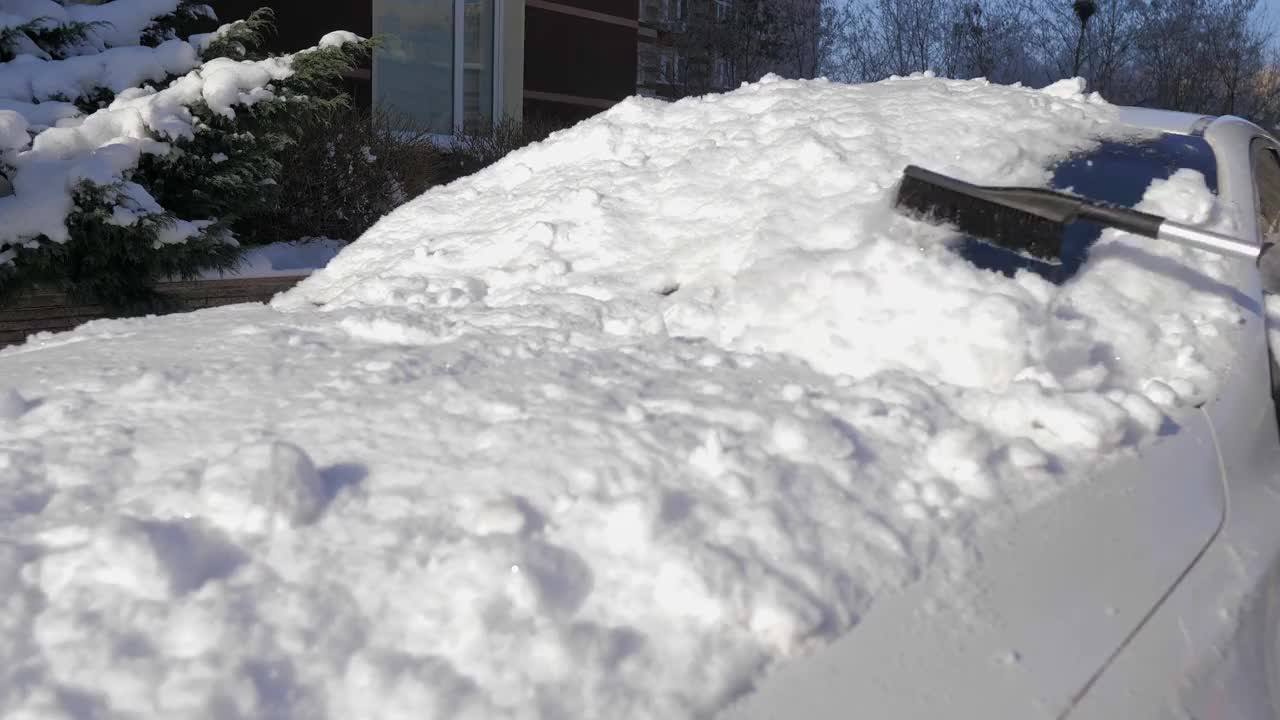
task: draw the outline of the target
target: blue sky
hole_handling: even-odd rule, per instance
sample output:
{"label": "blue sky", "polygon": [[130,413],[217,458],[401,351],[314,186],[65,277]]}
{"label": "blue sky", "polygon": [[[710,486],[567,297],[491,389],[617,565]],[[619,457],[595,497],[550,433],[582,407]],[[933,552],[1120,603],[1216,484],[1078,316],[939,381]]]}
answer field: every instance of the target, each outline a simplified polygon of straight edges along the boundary
{"label": "blue sky", "polygon": [[1266,16],[1273,29],[1280,29],[1280,0],[1261,0],[1260,4],[1266,11]]}

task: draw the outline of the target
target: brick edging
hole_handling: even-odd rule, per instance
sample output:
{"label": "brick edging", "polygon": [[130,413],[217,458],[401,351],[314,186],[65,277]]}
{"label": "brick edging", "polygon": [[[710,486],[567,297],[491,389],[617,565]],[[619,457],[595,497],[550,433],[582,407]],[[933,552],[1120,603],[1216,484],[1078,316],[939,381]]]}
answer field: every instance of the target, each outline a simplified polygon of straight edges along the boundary
{"label": "brick edging", "polygon": [[[29,334],[48,331],[66,331],[91,320],[113,317],[125,317],[100,305],[72,304],[62,292],[35,291],[20,295],[17,300],[0,306],[0,347],[23,342]],[[289,276],[165,282],[157,285],[158,292],[177,300],[178,312],[248,302],[265,302],[278,293],[291,288],[307,276],[293,275]]]}

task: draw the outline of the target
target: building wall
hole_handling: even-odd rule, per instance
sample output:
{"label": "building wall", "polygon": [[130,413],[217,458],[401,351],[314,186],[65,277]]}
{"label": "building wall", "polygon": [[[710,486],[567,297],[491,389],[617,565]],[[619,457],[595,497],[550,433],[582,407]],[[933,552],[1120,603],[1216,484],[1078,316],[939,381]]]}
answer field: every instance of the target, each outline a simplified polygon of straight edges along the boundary
{"label": "building wall", "polygon": [[637,39],[640,29],[637,0],[527,0],[525,32],[525,85],[523,95],[526,120],[573,122],[597,113],[634,94],[636,90],[637,64]]}
{"label": "building wall", "polygon": [[253,11],[264,6],[270,6],[275,12],[277,20],[277,36],[271,42],[272,47],[281,51],[293,51],[315,45],[324,34],[334,30],[348,30],[364,37],[372,35],[372,19],[369,0],[323,2],[319,0],[212,0],[211,4],[218,16],[220,24],[247,17]]}
{"label": "building wall", "polygon": [[[501,71],[502,114],[508,117],[564,123],[586,118],[636,93],[638,75],[638,40],[643,36],[653,37],[654,30],[640,26],[639,0],[502,0],[503,63]],[[335,30],[349,30],[366,37],[373,35],[371,0],[211,0],[222,23],[242,18],[262,5],[270,5],[276,13],[278,34],[268,42],[271,50],[286,53],[314,45],[325,33]],[[372,97],[371,69],[367,66],[349,74],[350,87],[360,105],[369,105]]]}
{"label": "building wall", "polygon": [[[770,71],[786,77],[811,77],[817,73],[818,37],[822,8],[821,0],[639,0],[641,29],[637,89],[640,94],[670,99],[713,92],[732,91],[743,81],[754,81]],[[748,11],[754,6],[774,9],[781,14],[783,26],[773,28],[773,32],[783,31],[773,39],[781,45],[774,57],[756,56],[736,68],[732,33],[748,32],[741,24],[720,39],[723,44],[717,49],[715,37],[725,29],[717,30],[717,9]],[[801,22],[808,30],[797,35],[785,29]],[[676,17],[675,7],[683,7],[683,18]],[[754,32],[770,33],[770,29],[757,26]]]}
{"label": "building wall", "polygon": [[502,75],[503,115],[508,118],[521,119],[524,114],[523,104],[524,100],[526,40],[525,26],[526,22],[526,0],[505,0],[502,35],[506,44],[504,49]]}
{"label": "building wall", "polygon": [[[210,0],[217,16],[219,25],[245,18],[260,7],[269,6],[276,14],[276,34],[267,41],[268,49],[274,52],[291,52],[313,46],[327,33],[336,30],[347,30],[363,37],[372,36],[372,19],[369,0],[328,3],[323,12],[317,12],[317,0]],[[360,107],[367,107],[371,102],[371,73],[367,65],[350,73],[347,78],[347,89]]]}
{"label": "building wall", "polygon": [[[336,30],[348,30],[364,37],[373,36],[371,0],[210,0],[222,24],[244,18],[259,7],[270,6],[276,14],[277,34],[268,41],[268,47],[274,52],[291,52],[315,45],[324,34]],[[503,48],[501,75],[502,108],[505,116],[519,118],[523,116],[523,98],[525,67],[525,0],[500,0],[503,4],[501,29]],[[371,68],[367,65],[350,73],[348,78],[349,88],[359,105],[368,107],[372,100]]]}
{"label": "building wall", "polygon": [[[736,87],[738,78],[731,76],[721,79],[715,75],[713,53],[700,45],[697,29],[711,22],[715,12],[715,0],[684,0],[684,19],[676,19],[670,16],[670,9],[675,3],[671,0],[639,0],[640,18],[642,33],[638,49],[637,93],[647,96],[671,99],[693,94],[728,91]],[[685,70],[681,78],[672,73],[677,63],[683,63]]]}

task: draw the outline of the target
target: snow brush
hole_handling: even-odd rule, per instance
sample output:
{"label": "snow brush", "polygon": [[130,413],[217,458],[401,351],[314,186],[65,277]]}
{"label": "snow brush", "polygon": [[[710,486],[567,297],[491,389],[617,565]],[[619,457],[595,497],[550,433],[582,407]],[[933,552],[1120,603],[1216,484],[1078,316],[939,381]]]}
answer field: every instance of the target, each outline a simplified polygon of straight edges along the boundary
{"label": "snow brush", "polygon": [[921,215],[953,224],[963,233],[1006,249],[1030,255],[1052,263],[1061,263],[1063,233],[1067,225],[1077,220],[1084,220],[1151,238],[1168,241],[1228,256],[1258,260],[1260,249],[1245,241],[1182,224],[1163,217],[1062,192],[1036,188],[979,186],[908,164],[899,186],[895,206]]}

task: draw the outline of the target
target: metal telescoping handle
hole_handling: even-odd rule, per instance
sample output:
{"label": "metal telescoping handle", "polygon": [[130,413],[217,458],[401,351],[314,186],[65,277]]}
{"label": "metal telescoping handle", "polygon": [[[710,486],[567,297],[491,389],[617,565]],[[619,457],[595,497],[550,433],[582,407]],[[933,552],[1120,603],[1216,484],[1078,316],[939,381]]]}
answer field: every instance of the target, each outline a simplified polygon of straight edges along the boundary
{"label": "metal telescoping handle", "polygon": [[1256,260],[1259,256],[1260,248],[1250,243],[1231,237],[1166,220],[1158,227],[1157,238],[1227,256]]}

